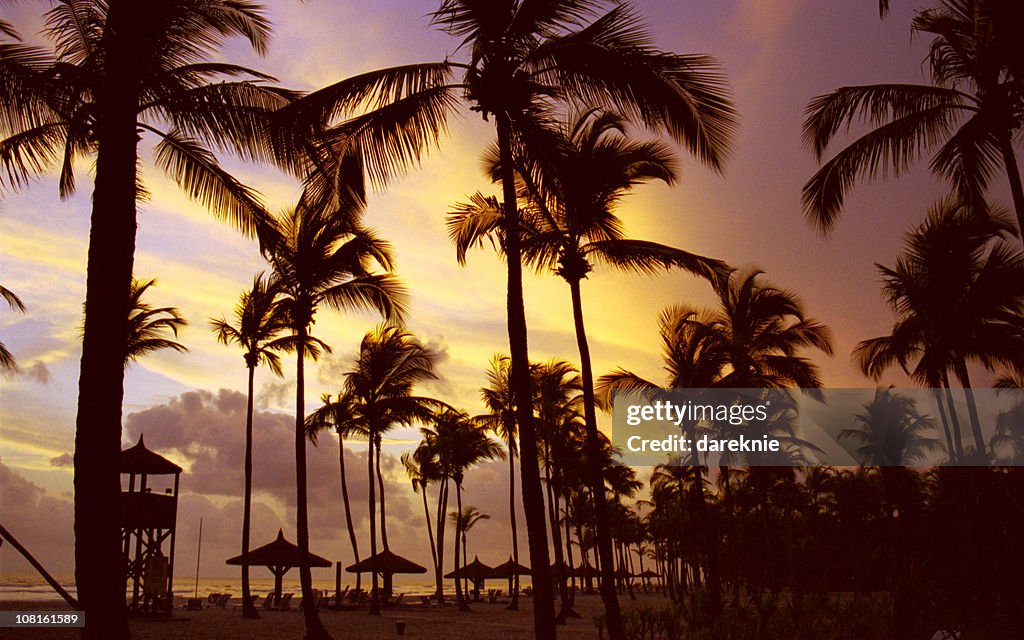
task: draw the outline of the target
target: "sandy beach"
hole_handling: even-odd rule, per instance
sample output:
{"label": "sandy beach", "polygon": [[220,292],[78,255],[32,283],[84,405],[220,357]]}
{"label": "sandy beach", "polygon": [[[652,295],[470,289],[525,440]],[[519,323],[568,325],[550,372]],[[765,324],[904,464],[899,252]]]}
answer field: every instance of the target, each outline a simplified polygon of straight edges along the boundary
{"label": "sandy beach", "polygon": [[[522,597],[519,611],[507,611],[502,604],[474,603],[472,613],[459,613],[454,605],[432,607],[413,604],[385,610],[380,617],[368,615],[365,609],[343,611],[321,610],[321,619],[335,639],[374,640],[398,638],[395,621],[405,621],[407,626],[404,636],[412,638],[443,638],[455,640],[499,637],[503,640],[525,640],[533,637],[532,600]],[[225,640],[235,638],[276,638],[300,640],[305,636],[301,610],[262,612],[259,620],[242,619],[240,608],[230,606],[226,608],[209,607],[199,611],[190,611],[177,606],[171,619],[137,619],[131,621],[132,637],[138,640]],[[576,640],[592,640],[598,637],[593,618],[604,610],[598,595],[578,595],[575,608],[581,616],[558,628],[558,637]],[[79,638],[78,629],[0,629],[0,639],[41,640]],[[61,601],[21,602],[0,602],[1,610],[63,610],[67,606]],[[621,601],[626,608],[644,604],[650,605],[667,604],[668,600],[660,595],[638,594],[635,601],[624,596]]]}

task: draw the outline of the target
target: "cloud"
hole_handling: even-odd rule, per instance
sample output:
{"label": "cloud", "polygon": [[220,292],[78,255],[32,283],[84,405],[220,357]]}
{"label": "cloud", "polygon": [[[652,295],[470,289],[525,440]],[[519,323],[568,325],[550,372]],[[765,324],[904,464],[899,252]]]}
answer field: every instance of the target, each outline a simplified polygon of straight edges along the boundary
{"label": "cloud", "polygon": [[54,457],[50,459],[50,465],[57,468],[67,468],[73,466],[73,456],[69,453],[65,452],[59,456]]}
{"label": "cloud", "polygon": [[[144,433],[146,446],[182,466],[181,490],[183,494],[198,494],[218,505],[241,498],[244,486],[245,394],[221,388],[218,392],[191,391],[128,416],[125,425],[126,437],[133,443]],[[261,500],[276,512],[281,522],[293,523],[296,500],[294,454],[294,416],[280,412],[259,410],[253,415],[253,500]],[[311,534],[320,539],[347,540],[341,498],[337,440],[332,436],[320,439],[318,447],[306,443],[308,500]],[[400,539],[405,531],[419,539],[422,516],[416,507],[418,498],[412,494],[403,468],[395,454],[385,451],[381,463],[385,484],[389,533],[393,530]],[[348,489],[354,524],[361,531],[368,528],[367,458],[364,443],[346,441],[345,456]]]}
{"label": "cloud", "polygon": [[26,367],[21,367],[19,370],[20,375],[40,384],[49,384],[53,379],[50,371],[44,362],[37,361]]}
{"label": "cloud", "polygon": [[[68,574],[73,566],[73,506],[70,501],[52,496],[39,486],[0,461],[0,503],[3,507],[3,525],[53,574]],[[26,573],[34,571],[18,552],[9,545],[2,545],[0,549],[0,564],[6,573]]]}

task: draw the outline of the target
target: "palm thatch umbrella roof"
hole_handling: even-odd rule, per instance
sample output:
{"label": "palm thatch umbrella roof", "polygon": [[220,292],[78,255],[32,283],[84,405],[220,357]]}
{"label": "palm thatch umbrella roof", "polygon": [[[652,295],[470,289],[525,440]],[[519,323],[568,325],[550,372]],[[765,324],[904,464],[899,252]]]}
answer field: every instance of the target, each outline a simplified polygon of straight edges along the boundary
{"label": "palm thatch umbrella roof", "polygon": [[281,602],[282,581],[283,575],[293,567],[301,566],[318,567],[329,567],[333,564],[323,557],[310,553],[303,556],[298,547],[284,538],[283,531],[279,530],[277,538],[272,542],[252,550],[246,555],[239,555],[227,560],[227,564],[234,565],[267,566],[275,577],[274,601],[276,605]]}
{"label": "palm thatch umbrella roof", "polygon": [[494,568],[482,563],[475,555],[474,561],[460,568],[456,571],[450,572],[443,577],[448,579],[457,578],[463,578],[473,580],[485,579],[495,577],[493,574]]}
{"label": "palm thatch umbrella roof", "polygon": [[601,576],[601,572],[595,567],[589,566],[585,566],[581,564],[581,565],[573,569],[573,576],[584,578],[596,578]]}
{"label": "palm thatch umbrella roof", "polygon": [[499,578],[510,578],[516,575],[532,575],[531,569],[513,561],[511,555],[506,562],[496,566],[492,570],[492,574],[488,577]]}
{"label": "palm thatch umbrella roof", "polygon": [[155,474],[174,475],[182,473],[182,468],[169,460],[147,448],[144,443],[144,438],[141,433],[138,443],[134,446],[120,452],[118,465],[120,473]]}
{"label": "palm thatch umbrella roof", "polygon": [[250,551],[247,556],[240,555],[229,559],[225,563],[232,565],[241,565],[279,567],[296,567],[300,566],[321,567],[332,567],[331,561],[315,554],[310,553],[303,558],[298,547],[284,538],[283,531],[279,530],[277,538],[272,542]]}
{"label": "palm thatch umbrella roof", "polygon": [[428,573],[426,568],[387,550],[365,559],[346,568],[347,573],[368,573],[373,572],[385,574],[419,574]]}
{"label": "palm thatch umbrella roof", "polygon": [[662,576],[660,574],[650,569],[648,569],[639,574],[639,577],[646,578],[657,578]]}

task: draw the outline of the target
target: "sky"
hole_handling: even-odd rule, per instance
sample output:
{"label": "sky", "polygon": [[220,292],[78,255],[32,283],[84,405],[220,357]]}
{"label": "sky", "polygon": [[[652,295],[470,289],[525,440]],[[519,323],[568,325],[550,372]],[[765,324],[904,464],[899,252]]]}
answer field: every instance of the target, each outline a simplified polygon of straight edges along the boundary
{"label": "sky", "polygon": [[[716,175],[681,153],[682,176],[675,186],[644,185],[621,202],[620,214],[631,237],[653,240],[765,272],[766,280],[797,293],[811,316],[832,327],[836,356],[813,355],[828,387],[868,386],[848,356],[856,342],[888,332],[893,318],[881,299],[875,263],[892,264],[906,232],[946,190],[921,164],[902,178],[858,186],[850,193],[844,215],[831,237],[819,235],[802,217],[799,191],[818,165],[799,137],[804,108],[812,98],[844,85],[924,81],[925,42],[910,39],[911,3],[896,2],[887,20],[880,20],[874,0],[640,0],[635,3],[661,49],[716,56],[730,82],[742,124],[723,175]],[[125,378],[124,443],[129,446],[144,432],[147,445],[185,467],[179,511],[178,559],[194,558],[197,523],[204,518],[203,575],[233,575],[222,561],[239,550],[246,372],[240,351],[216,343],[207,321],[228,314],[256,272],[268,269],[254,244],[192,202],[150,164],[143,164],[149,199],[140,205],[136,276],[159,280],[148,300],[157,305],[178,307],[190,324],[180,336],[189,353],[160,352],[130,366]],[[73,570],[71,495],[73,445],[92,169],[86,159],[77,166],[79,193],[62,203],[52,174],[18,193],[0,194],[0,283],[18,294],[28,308],[23,315],[0,308],[0,337],[18,360],[21,372],[0,378],[0,512],[3,522],[56,574]],[[498,194],[481,172],[480,152],[493,140],[493,126],[466,110],[451,120],[447,133],[421,164],[370,199],[365,221],[393,245],[398,274],[411,293],[408,329],[439,353],[438,378],[421,389],[473,414],[482,411],[479,395],[490,356],[506,350],[503,265],[490,249],[471,252],[466,268],[458,266],[444,227],[444,212],[476,191]],[[223,58],[271,73],[285,86],[308,91],[373,68],[459,56],[456,42],[428,25],[433,0],[277,0],[268,7],[275,39],[262,60],[236,41],[226,49]],[[657,317],[667,304],[711,305],[710,287],[683,273],[644,278],[597,269],[583,285],[583,304],[596,374],[622,366],[655,381],[662,379]],[[280,380],[261,369],[256,382],[254,545],[271,540],[279,527],[294,539],[294,472],[288,451],[294,398],[294,362]],[[531,359],[577,359],[568,288],[548,273],[528,275],[525,283]],[[391,548],[426,565],[430,561],[421,506],[397,460],[419,440],[416,430],[399,430],[384,443]],[[340,502],[336,439],[325,437],[310,453],[311,549],[322,556],[350,560]],[[484,463],[467,476],[465,502],[492,516],[470,534],[470,548],[486,562],[499,563],[509,554],[506,464]],[[313,409],[322,393],[335,393],[362,336],[380,320],[369,314],[342,315],[325,309],[318,314],[314,333],[333,347],[333,353],[307,368],[306,405]],[[274,170],[225,159],[225,164],[262,194],[273,211],[286,209],[299,194],[296,181]],[[357,525],[366,544],[365,445],[354,441],[345,448]],[[2,5],[1,15],[31,38],[40,30],[38,1]],[[25,572],[29,567],[6,546],[0,548],[0,573]]]}

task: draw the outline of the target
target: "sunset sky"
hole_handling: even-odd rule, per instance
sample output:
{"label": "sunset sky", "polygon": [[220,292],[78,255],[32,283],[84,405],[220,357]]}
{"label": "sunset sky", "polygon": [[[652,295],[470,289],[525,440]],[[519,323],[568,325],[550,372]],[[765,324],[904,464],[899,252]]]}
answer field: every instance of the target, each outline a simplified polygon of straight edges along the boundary
{"label": "sunset sky", "polygon": [[[844,85],[924,80],[925,41],[911,41],[909,26],[914,3],[895,2],[891,16],[879,21],[875,0],[654,0],[637,2],[661,49],[717,56],[731,83],[742,124],[723,177],[683,156],[679,184],[643,186],[625,200],[620,212],[632,237],[653,240],[766,272],[767,281],[797,292],[811,315],[833,327],[836,357],[814,356],[829,387],[868,386],[848,357],[856,341],[888,332],[893,320],[881,299],[874,263],[893,264],[903,234],[945,190],[927,173],[925,161],[906,177],[857,187],[832,238],[819,236],[802,217],[799,191],[818,165],[799,137],[804,108],[811,98]],[[204,517],[204,575],[234,575],[222,561],[239,550],[246,370],[239,350],[216,343],[207,319],[230,314],[239,294],[265,266],[254,244],[186,198],[173,183],[147,164],[143,176],[151,197],[140,206],[136,275],[159,280],[148,301],[179,308],[190,323],[181,336],[189,353],[159,353],[129,367],[125,383],[125,444],[144,432],[147,445],[184,466],[178,559],[195,557],[195,529]],[[79,193],[61,203],[53,176],[0,200],[0,282],[23,298],[26,314],[0,309],[0,337],[19,361],[20,373],[0,379],[0,520],[55,573],[70,573],[72,566],[71,470],[91,189],[90,164],[77,166]],[[411,294],[408,329],[439,352],[439,380],[421,389],[473,414],[482,411],[479,391],[490,356],[508,349],[504,312],[504,267],[490,250],[473,251],[465,268],[459,267],[444,228],[444,212],[477,190],[498,193],[481,174],[480,152],[493,138],[493,124],[466,110],[450,121],[449,131],[422,164],[371,199],[365,221],[393,244],[398,274]],[[327,1],[274,0],[268,10],[276,35],[265,60],[235,41],[224,58],[274,74],[284,86],[309,91],[351,75],[385,66],[461,56],[456,42],[428,25],[436,0]],[[622,366],[654,380],[661,380],[657,316],[669,303],[710,304],[710,287],[681,273],[648,279],[597,269],[583,285],[584,306],[596,373]],[[280,526],[294,540],[294,474],[290,454],[295,368],[291,361],[282,380],[261,369],[257,376],[255,545],[271,540]],[[567,286],[551,274],[529,275],[526,290],[531,359],[577,359]],[[398,463],[398,454],[416,445],[417,432],[393,431],[386,445],[388,527],[393,550],[429,565],[421,505]],[[312,551],[349,562],[338,488],[336,438],[325,436],[310,456]],[[492,516],[470,534],[470,549],[486,562],[502,561],[508,553],[506,465],[493,462],[467,474],[465,502]],[[334,353],[307,369],[307,408],[317,407],[320,393],[335,393],[361,337],[379,318],[320,310],[313,333],[334,347]],[[288,207],[298,195],[297,182],[273,169],[227,162],[243,180],[261,192],[273,211]],[[350,488],[359,525],[365,530],[365,444],[349,443]],[[2,16],[35,38],[42,2],[3,5]],[[27,565],[7,546],[0,548],[0,572],[27,572]],[[998,176],[996,197],[1005,199]]]}

